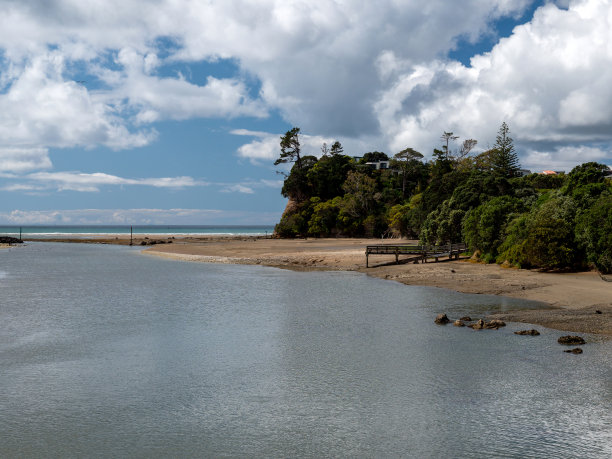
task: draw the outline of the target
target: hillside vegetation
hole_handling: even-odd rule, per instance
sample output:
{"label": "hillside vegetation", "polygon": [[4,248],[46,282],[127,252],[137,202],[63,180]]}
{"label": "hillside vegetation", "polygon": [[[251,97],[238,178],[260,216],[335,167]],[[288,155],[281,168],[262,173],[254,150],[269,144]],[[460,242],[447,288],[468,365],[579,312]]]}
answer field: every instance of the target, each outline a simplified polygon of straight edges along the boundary
{"label": "hillside vegetation", "polygon": [[387,236],[417,238],[428,245],[465,241],[472,251],[479,251],[485,261],[551,270],[596,268],[605,273],[612,273],[612,181],[608,178],[609,168],[605,165],[591,162],[580,165],[567,174],[547,175],[533,174],[522,176],[508,127],[504,122],[500,128],[493,148],[478,155],[470,154],[477,141],[470,139],[464,141],[460,149],[452,151],[450,145],[458,139],[450,131],[442,134],[442,147],[434,150],[433,161],[423,161],[423,155],[409,147],[390,158],[383,152],[368,152],[358,159],[345,155],[339,142],[323,147],[321,157],[302,155],[298,127],[288,131],[280,140],[281,153],[275,164],[293,163],[281,192],[290,202],[275,230],[280,237],[376,237]]}

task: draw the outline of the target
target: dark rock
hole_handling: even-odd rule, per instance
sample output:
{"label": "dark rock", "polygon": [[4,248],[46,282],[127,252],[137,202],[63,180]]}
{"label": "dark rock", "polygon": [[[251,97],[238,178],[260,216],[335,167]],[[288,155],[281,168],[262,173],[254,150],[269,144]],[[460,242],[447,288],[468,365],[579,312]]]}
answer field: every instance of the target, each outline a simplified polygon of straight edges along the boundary
{"label": "dark rock", "polygon": [[569,350],[565,350],[564,352],[566,353],[581,354],[583,353],[583,350],[580,348],[576,348]]}
{"label": "dark rock", "polygon": [[144,240],[140,242],[141,247],[142,246],[146,246],[147,245],[147,241],[144,241]]}
{"label": "dark rock", "polygon": [[453,324],[455,326],[460,327],[464,327],[465,325],[463,321],[459,320],[455,320]]}
{"label": "dark rock", "polygon": [[24,242],[20,239],[12,237],[6,236],[1,236],[0,239],[0,243],[7,244],[22,243]]}
{"label": "dark rock", "polygon": [[584,339],[582,337],[574,335],[566,335],[568,336],[563,336],[558,339],[558,343],[560,344],[569,345],[581,345],[586,343]]}
{"label": "dark rock", "polygon": [[537,330],[533,329],[529,329],[531,330],[527,330],[515,331],[514,334],[521,335],[539,336],[540,334]]}
{"label": "dark rock", "polygon": [[468,326],[472,328],[475,330],[479,330],[485,328],[485,321],[482,319],[480,319],[475,323]]}
{"label": "dark rock", "polygon": [[490,329],[498,329],[501,327],[507,326],[506,325],[506,323],[502,321],[497,319],[494,319],[489,322],[485,323],[485,328]]}
{"label": "dark rock", "polygon": [[435,319],[434,322],[437,324],[446,324],[450,322],[450,321],[446,315],[447,314],[438,314]]}
{"label": "dark rock", "polygon": [[600,310],[596,310],[595,313],[598,314],[602,314],[602,311]]}
{"label": "dark rock", "polygon": [[457,272],[453,269],[451,269],[451,272],[453,273]]}
{"label": "dark rock", "polygon": [[467,316],[464,316],[459,319],[459,320],[464,321],[472,321],[471,317]]}

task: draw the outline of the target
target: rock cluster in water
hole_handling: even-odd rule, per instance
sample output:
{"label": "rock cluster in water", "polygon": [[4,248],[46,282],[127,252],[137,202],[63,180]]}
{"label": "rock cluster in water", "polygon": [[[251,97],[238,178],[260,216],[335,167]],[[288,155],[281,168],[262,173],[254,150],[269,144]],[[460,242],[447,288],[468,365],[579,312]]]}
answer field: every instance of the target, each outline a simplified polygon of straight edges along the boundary
{"label": "rock cluster in water", "polygon": [[[475,330],[490,329],[498,329],[507,325],[506,323],[498,319],[493,319],[487,323],[484,319],[479,319],[476,321],[468,325],[467,326]],[[587,343],[582,337],[574,335],[568,335],[558,338],[558,343],[568,345],[582,345]],[[465,322],[473,322],[470,316],[465,316],[452,321],[454,326],[461,327],[465,327],[466,326]],[[451,322],[447,315],[443,313],[438,314],[434,320],[435,323],[441,325],[445,325]],[[514,334],[519,335],[539,336],[540,332],[534,329],[530,329],[526,330],[515,331]],[[583,350],[580,348],[575,348],[573,349],[565,350],[566,353],[578,354],[582,354]]]}
{"label": "rock cluster in water", "polygon": [[[497,319],[494,319],[489,322],[484,321],[483,319],[480,319],[474,323],[466,326],[477,329],[498,329],[502,327],[506,326],[505,322]],[[443,325],[450,323],[451,321],[446,314],[441,313],[437,315],[434,321],[436,324]],[[458,327],[462,327],[467,325],[464,323],[473,321],[468,315],[457,320],[453,321],[453,325]]]}
{"label": "rock cluster in water", "polygon": [[557,339],[559,344],[570,345],[581,345],[586,343],[584,339],[582,337],[575,335],[566,335],[568,336],[563,336]]}
{"label": "rock cluster in water", "polygon": [[515,331],[514,334],[521,335],[539,336],[540,334],[537,330],[533,329],[529,329],[531,330],[527,330]]}
{"label": "rock cluster in water", "polygon": [[473,324],[467,326],[475,330],[488,329],[498,329],[502,327],[506,326],[505,322],[497,319],[494,319],[489,322],[484,321],[483,319],[480,319]]}

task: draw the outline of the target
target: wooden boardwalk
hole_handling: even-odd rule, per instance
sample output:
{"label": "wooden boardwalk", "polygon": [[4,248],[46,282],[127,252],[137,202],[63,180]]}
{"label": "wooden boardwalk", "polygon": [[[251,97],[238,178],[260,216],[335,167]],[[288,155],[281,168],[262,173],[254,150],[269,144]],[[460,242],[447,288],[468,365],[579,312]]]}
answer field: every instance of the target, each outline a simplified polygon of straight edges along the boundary
{"label": "wooden boardwalk", "polygon": [[437,262],[439,258],[446,257],[453,258],[458,258],[460,253],[466,251],[467,247],[465,243],[454,243],[456,244],[434,245],[416,245],[412,244],[398,245],[385,244],[379,245],[368,245],[366,248],[366,268],[369,268],[369,255],[395,255],[395,262],[399,265],[399,256],[411,256],[415,263],[421,262],[423,263],[432,258]]}

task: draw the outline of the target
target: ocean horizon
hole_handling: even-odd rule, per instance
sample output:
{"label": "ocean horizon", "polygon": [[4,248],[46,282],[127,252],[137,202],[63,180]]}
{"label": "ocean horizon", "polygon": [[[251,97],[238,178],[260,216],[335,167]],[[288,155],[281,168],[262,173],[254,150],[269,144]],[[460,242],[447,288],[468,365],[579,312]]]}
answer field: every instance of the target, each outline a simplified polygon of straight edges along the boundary
{"label": "ocean horizon", "polygon": [[274,230],[274,225],[2,225],[0,229],[0,235],[27,238],[37,238],[71,236],[124,235],[134,234],[175,235],[187,236],[210,235],[243,235],[260,236],[272,234]]}

